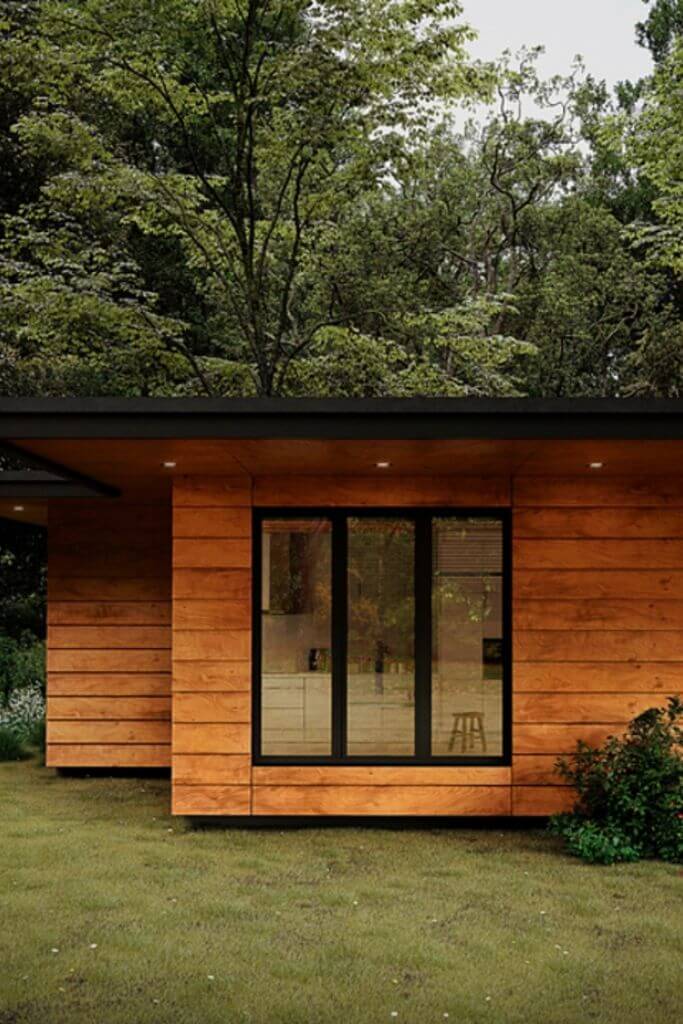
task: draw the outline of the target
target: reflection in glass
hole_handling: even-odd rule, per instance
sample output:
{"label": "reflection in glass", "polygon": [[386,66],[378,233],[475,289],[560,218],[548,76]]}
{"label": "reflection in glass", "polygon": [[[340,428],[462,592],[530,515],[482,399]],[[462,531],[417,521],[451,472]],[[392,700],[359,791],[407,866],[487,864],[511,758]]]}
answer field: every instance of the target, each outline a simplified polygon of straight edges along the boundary
{"label": "reflection in glass", "polygon": [[262,753],[266,755],[327,756],[331,753],[331,523],[325,519],[265,520],[262,525],[261,693]]}
{"label": "reflection in glass", "polygon": [[408,520],[394,518],[352,517],[348,521],[348,610],[347,751],[350,756],[409,755],[414,753],[415,669],[414,658],[414,523]]}
{"label": "reflection in glass", "polygon": [[432,753],[436,756],[500,756],[502,752],[503,667],[502,574],[502,523],[481,518],[448,517],[433,520],[432,615]]}

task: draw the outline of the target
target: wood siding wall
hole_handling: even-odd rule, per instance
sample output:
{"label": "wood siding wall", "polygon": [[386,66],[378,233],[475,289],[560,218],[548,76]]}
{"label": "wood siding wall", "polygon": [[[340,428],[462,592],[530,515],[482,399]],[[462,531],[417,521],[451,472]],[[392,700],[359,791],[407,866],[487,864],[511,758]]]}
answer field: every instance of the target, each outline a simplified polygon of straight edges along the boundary
{"label": "wood siding wall", "polygon": [[552,767],[558,755],[571,752],[579,738],[598,744],[610,733],[619,733],[632,716],[663,701],[667,695],[683,691],[683,480],[660,479],[637,480],[596,477],[585,479],[519,478],[513,486],[513,608],[514,642],[513,744],[513,814],[548,814],[571,805],[572,791],[559,787]]}
{"label": "wood siding wall", "polygon": [[[579,737],[596,742],[617,731],[636,713],[683,689],[683,480],[595,478],[518,478],[512,488],[502,479],[432,478],[386,479],[380,489],[375,478],[309,477],[178,478],[174,485],[173,512],[160,506],[88,501],[55,502],[49,524],[48,763],[54,766],[159,766],[170,764],[171,645],[172,649],[173,811],[190,815],[543,815],[570,805],[571,793],[552,773],[557,755],[571,751]],[[513,506],[513,762],[511,767],[307,767],[251,766],[251,506],[377,505]]]}
{"label": "wood siding wall", "polygon": [[251,522],[252,487],[250,478],[191,478],[176,479],[173,492],[173,724],[172,809],[175,814],[248,815],[251,811]]}
{"label": "wood siding wall", "polygon": [[[250,550],[251,501],[258,506],[348,506],[378,504],[378,486],[375,478],[301,477],[256,477],[252,494],[242,481],[190,478],[176,486],[174,502],[174,725],[173,812],[201,815],[502,815],[511,814],[511,768],[425,767],[280,767],[251,765],[250,744],[251,669]],[[446,507],[507,506],[511,502],[508,482],[500,479],[413,478],[382,480],[381,504],[398,506],[441,505]]]}
{"label": "wood siding wall", "polygon": [[47,764],[53,767],[165,767],[171,764],[171,603],[170,506],[129,504],[101,499],[53,501],[49,511],[48,539],[47,728]]}

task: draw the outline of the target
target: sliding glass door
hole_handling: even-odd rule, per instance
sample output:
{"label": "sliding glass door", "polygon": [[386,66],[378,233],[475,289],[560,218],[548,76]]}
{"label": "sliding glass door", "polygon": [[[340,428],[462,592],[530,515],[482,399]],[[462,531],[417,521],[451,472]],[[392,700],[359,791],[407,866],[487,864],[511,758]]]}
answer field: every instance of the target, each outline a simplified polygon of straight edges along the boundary
{"label": "sliding glass door", "polygon": [[255,759],[265,763],[462,763],[507,764],[510,732],[508,526],[506,513],[482,511],[410,510],[334,510],[310,512],[262,510],[255,515],[254,730]]}
{"label": "sliding glass door", "polygon": [[347,519],[348,535],[347,586],[348,614],[347,679],[347,753],[352,756],[396,755],[413,756],[415,747],[415,524],[409,518],[354,517]]}

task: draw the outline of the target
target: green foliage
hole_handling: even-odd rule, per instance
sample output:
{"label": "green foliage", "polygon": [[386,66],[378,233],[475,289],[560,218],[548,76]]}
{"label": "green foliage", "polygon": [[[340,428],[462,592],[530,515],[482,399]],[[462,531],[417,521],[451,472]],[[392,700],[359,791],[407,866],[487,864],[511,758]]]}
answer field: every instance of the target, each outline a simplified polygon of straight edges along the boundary
{"label": "green foliage", "polygon": [[13,692],[28,689],[38,689],[44,692],[45,670],[45,655],[44,644],[38,640],[29,632],[24,633],[18,641],[0,631],[0,708],[7,705]]}
{"label": "green foliage", "polygon": [[677,38],[671,52],[658,68],[647,88],[642,111],[626,131],[626,142],[635,164],[654,190],[653,208],[654,223],[635,226],[634,237],[648,258],[656,265],[670,271],[675,278],[679,296],[683,278],[683,131],[683,37]]}
{"label": "green foliage", "polygon": [[637,36],[639,44],[648,48],[652,54],[654,60],[659,63],[667,57],[677,37],[683,36],[683,0],[649,0],[643,1],[651,5],[647,19],[637,25]]}
{"label": "green foliage", "polygon": [[0,518],[0,645],[3,635],[18,641],[27,633],[39,637],[45,636],[45,615],[44,604],[46,589],[46,532],[41,529]]}
{"label": "green foliage", "polygon": [[557,815],[551,820],[551,831],[565,839],[568,852],[590,862],[609,864],[655,857],[674,862],[683,861],[683,730],[679,725],[683,709],[683,703],[678,697],[671,697],[666,707],[649,709],[633,720],[623,738],[610,737],[602,748],[593,748],[581,742],[571,760],[561,759],[556,766],[559,774],[577,790],[578,800],[573,813]]}
{"label": "green foliage", "polygon": [[24,744],[13,729],[0,725],[0,761],[14,761],[27,759],[28,755]]}
{"label": "green foliage", "polygon": [[44,754],[46,747],[46,721],[44,713],[42,717],[37,717],[27,726],[25,736],[25,741],[28,746]]}
{"label": "green foliage", "polygon": [[[614,95],[576,63],[567,76],[539,77],[537,48],[502,56],[494,67],[475,62],[466,53],[473,32],[461,22],[463,4],[446,0],[276,0],[76,0],[39,0],[22,4],[0,1],[0,394],[49,395],[548,395],[679,395],[683,388],[680,354],[682,281],[680,0],[655,0],[640,31],[659,61],[651,79],[620,85]],[[462,106],[477,111],[463,126]]]}

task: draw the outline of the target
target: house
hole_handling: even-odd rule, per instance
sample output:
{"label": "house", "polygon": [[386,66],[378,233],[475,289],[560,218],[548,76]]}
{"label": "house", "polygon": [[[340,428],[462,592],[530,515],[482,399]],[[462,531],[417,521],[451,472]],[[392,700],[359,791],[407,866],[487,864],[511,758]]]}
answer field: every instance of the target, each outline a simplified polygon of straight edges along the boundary
{"label": "house", "polygon": [[5,469],[0,475],[0,514],[48,526],[48,765],[57,768],[171,768],[173,813],[233,821],[546,815],[570,805],[573,796],[553,772],[554,761],[582,739],[597,744],[637,714],[683,688],[683,403],[674,401],[398,400],[2,399],[0,433]]}

